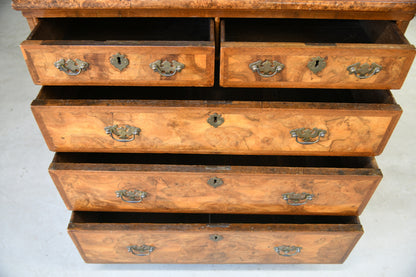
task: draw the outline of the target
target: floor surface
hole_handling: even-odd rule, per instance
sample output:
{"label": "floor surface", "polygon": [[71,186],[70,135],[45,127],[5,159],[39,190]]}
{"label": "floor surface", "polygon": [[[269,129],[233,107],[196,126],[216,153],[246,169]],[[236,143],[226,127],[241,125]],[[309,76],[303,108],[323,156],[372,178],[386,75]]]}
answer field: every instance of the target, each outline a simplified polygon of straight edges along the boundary
{"label": "floor surface", "polygon": [[[0,0],[0,47],[1,51],[0,78],[0,119],[3,132],[0,137],[0,277],[13,276],[19,277],[26,276],[52,277],[67,276],[145,276],[158,277],[179,276],[183,277],[194,276],[203,277],[211,275],[232,277],[263,276],[307,277],[320,276],[391,276],[398,277],[416,275],[416,149],[416,61],[413,66],[402,89],[393,92],[404,112],[384,152],[377,160],[384,174],[384,178],[360,218],[366,232],[343,265],[105,265],[85,264],[66,232],[66,227],[70,216],[48,174],[47,169],[53,155],[47,148],[30,110],[30,102],[36,95],[40,88],[32,83],[18,44],[25,39],[29,33],[29,28],[20,13],[11,9],[9,0]],[[406,34],[411,43],[416,44],[416,21],[412,21]]]}

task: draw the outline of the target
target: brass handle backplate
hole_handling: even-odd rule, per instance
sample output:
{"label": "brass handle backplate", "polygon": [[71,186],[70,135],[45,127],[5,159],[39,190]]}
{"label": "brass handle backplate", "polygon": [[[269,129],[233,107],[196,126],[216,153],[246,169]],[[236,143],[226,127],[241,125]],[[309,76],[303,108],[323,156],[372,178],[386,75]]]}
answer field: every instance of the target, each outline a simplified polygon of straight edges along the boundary
{"label": "brass handle backplate", "polygon": [[[290,131],[291,136],[296,138],[296,142],[300,144],[306,145],[313,144],[319,142],[321,137],[324,137],[327,132],[327,131],[320,129],[316,128],[310,129],[302,128],[298,128]],[[311,140],[314,139],[316,140]]]}
{"label": "brass handle backplate", "polygon": [[289,256],[294,256],[301,252],[302,248],[303,247],[285,245],[283,245],[274,248],[277,254],[279,254],[280,256],[291,257]]}
{"label": "brass handle backplate", "polygon": [[61,59],[54,63],[55,67],[61,71],[65,72],[67,75],[74,76],[78,75],[84,71],[88,69],[89,64],[76,58],[75,61],[69,58],[66,62],[65,59]]}
{"label": "brass handle backplate", "polygon": [[128,125],[123,126],[119,127],[118,125],[114,125],[112,126],[108,126],[104,128],[105,132],[109,135],[115,140],[121,142],[129,142],[134,140],[136,135],[139,135],[142,129]]}
{"label": "brass handle backplate", "polygon": [[134,246],[129,246],[127,247],[128,251],[134,255],[139,256],[149,256],[155,249],[155,247],[147,245],[140,245],[142,246],[132,245]]}
{"label": "brass handle backplate", "polygon": [[382,66],[379,65],[373,62],[370,66],[367,62],[361,65],[360,63],[356,63],[347,67],[347,71],[351,74],[354,74],[357,78],[361,79],[365,79],[369,78],[378,73],[382,70]]}
{"label": "brass handle backplate", "polygon": [[285,66],[285,65],[276,61],[271,61],[267,60],[263,62],[262,60],[259,60],[248,65],[253,72],[257,72],[260,76],[265,77],[272,77],[283,70]]}
{"label": "brass handle backplate", "polygon": [[162,62],[161,60],[156,60],[158,61],[153,62],[149,65],[151,69],[152,69],[156,72],[157,72],[162,76],[166,77],[170,77],[174,75],[178,72],[185,68],[185,65],[181,63],[174,60],[170,62],[166,60]]}
{"label": "brass handle backplate", "polygon": [[298,206],[306,204],[308,201],[313,200],[314,195],[312,194],[307,193],[303,192],[301,193],[297,193],[291,192],[293,193],[286,193],[282,194],[282,198],[288,202],[286,203],[292,206]]}
{"label": "brass handle backplate", "polygon": [[128,191],[126,190],[120,190],[115,192],[117,196],[117,197],[121,198],[122,201],[129,203],[139,203],[143,201],[143,199],[147,197],[148,193],[143,191],[137,190]]}

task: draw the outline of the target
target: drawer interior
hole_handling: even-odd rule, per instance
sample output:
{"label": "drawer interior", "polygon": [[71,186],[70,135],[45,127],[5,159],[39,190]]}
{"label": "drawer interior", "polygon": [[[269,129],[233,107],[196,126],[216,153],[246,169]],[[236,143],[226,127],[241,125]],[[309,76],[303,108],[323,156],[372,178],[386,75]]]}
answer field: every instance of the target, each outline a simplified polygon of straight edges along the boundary
{"label": "drawer interior", "polygon": [[157,154],[118,154],[96,153],[57,153],[53,161],[55,165],[63,163],[68,164],[152,164],[175,165],[193,165],[226,166],[255,166],[286,167],[297,168],[301,167],[308,168],[351,168],[358,169],[362,168],[373,169],[378,169],[375,159],[371,157],[328,157],[306,156],[257,156],[253,155],[247,156],[215,155]]}
{"label": "drawer interior", "polygon": [[102,212],[84,212],[74,211],[70,223],[70,224],[95,223],[104,224],[109,223],[128,223],[173,224],[234,224],[244,223],[247,224],[332,224],[336,225],[341,224],[360,224],[358,217],[352,216],[307,216],[275,215],[258,215],[236,214],[189,214],[153,213],[134,213]]}
{"label": "drawer interior", "polygon": [[316,43],[368,43],[391,44],[408,44],[407,40],[399,30],[394,22],[388,21],[347,20],[284,19],[226,19],[222,21],[221,37],[222,41],[243,42],[293,42]]}
{"label": "drawer interior", "polygon": [[230,104],[234,101],[261,101],[284,102],[313,102],[338,103],[396,104],[391,92],[386,90],[336,90],[314,89],[291,89],[269,88],[260,89],[226,88],[217,87],[213,88],[208,88],[148,87],[86,87],[82,86],[72,87],[66,87],[44,86],[33,104],[42,100],[81,100],[104,101],[110,99],[121,100],[125,100],[132,104],[132,101],[151,100],[183,100],[216,101],[212,104]]}
{"label": "drawer interior", "polygon": [[58,40],[69,41],[76,40],[99,41],[116,40],[133,41],[137,40],[152,41],[213,41],[213,23],[211,19],[201,18],[45,18],[40,20],[37,26],[27,40]]}

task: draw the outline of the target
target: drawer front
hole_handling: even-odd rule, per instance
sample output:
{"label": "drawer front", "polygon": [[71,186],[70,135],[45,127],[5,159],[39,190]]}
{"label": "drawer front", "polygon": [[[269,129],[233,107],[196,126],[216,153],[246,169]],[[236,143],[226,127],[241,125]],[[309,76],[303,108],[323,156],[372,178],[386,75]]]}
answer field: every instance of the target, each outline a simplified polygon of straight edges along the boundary
{"label": "drawer front", "polygon": [[302,103],[270,102],[236,102],[178,101],[157,100],[141,101],[93,100],[89,101],[77,100],[47,100],[39,98],[32,103],[32,110],[50,149],[57,152],[119,152],[142,153],[183,153],[206,154],[210,153],[276,155],[316,155],[373,156],[381,153],[401,113],[400,107],[395,104]]}
{"label": "drawer front", "polygon": [[[361,213],[382,177],[381,172],[376,168],[343,168],[333,164],[331,168],[314,168],[313,157],[309,157],[312,167],[254,166],[228,166],[153,164],[126,164],[82,163],[78,158],[69,162],[59,162],[60,156],[68,156],[63,154],[57,154],[49,169],[51,175],[66,204],[68,209],[80,211],[114,211],[169,212],[186,213],[192,212],[207,213],[289,214],[356,215]],[[359,158],[353,158],[353,162],[361,162]],[[329,164],[333,161],[328,157],[326,162]],[[185,159],[193,157],[180,157],[179,161]],[[122,163],[128,163],[130,159],[126,158]],[[206,158],[207,162],[213,156]]]}
{"label": "drawer front", "polygon": [[122,85],[141,86],[212,86],[214,81],[215,45],[213,19],[185,18],[42,18],[39,22],[26,41],[21,44],[21,48],[34,82],[43,85],[105,85],[118,86]]}
{"label": "drawer front", "polygon": [[237,263],[342,263],[346,258],[362,234],[361,225],[357,224],[304,224],[257,224],[253,223],[243,224],[223,224],[219,226],[207,224],[167,224],[91,223],[87,224],[71,222],[68,231],[85,261],[91,263]]}
{"label": "drawer front", "polygon": [[[63,46],[57,45],[40,45],[29,41],[21,46],[24,55],[35,84],[46,85],[107,85],[156,86],[212,86],[214,81],[214,43],[178,43],[171,45],[122,45],[118,46],[114,45],[67,45]],[[62,64],[58,69],[57,63],[63,59],[66,63],[69,59],[82,61],[88,64],[85,70],[66,72],[64,68],[71,68],[68,63]],[[112,64],[111,60],[113,56],[120,59],[116,64],[124,62],[124,59],[128,59],[128,66],[121,70]],[[164,61],[168,62],[167,67],[162,67]],[[179,63],[177,70],[174,61]]]}
{"label": "drawer front", "polygon": [[[326,88],[375,89],[399,89],[402,85],[413,61],[415,53],[414,49],[396,48],[384,45],[376,46],[348,45],[319,46],[305,45],[298,43],[243,43],[223,42],[221,49],[221,75],[220,84],[225,87],[285,87]],[[266,61],[279,63],[285,66],[282,70],[271,76],[276,70],[265,71]],[[368,73],[361,75],[350,70],[353,66]],[[320,68],[320,64],[325,64],[325,68],[315,73],[311,69]],[[253,69],[253,64],[259,61],[259,72]],[[312,63],[311,68],[307,66]],[[366,70],[365,65],[369,66]]]}
{"label": "drawer front", "polygon": [[221,66],[220,85],[227,87],[269,87],[324,88],[375,89],[399,89],[404,81],[409,70],[415,55],[415,49],[407,40],[392,21],[328,20],[276,19],[227,19],[222,21]]}

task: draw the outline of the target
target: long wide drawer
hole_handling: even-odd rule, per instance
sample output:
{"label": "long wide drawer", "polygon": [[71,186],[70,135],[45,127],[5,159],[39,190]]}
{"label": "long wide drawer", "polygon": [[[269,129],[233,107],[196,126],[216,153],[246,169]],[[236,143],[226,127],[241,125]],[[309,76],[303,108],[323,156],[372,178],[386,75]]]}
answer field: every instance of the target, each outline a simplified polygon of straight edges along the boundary
{"label": "long wide drawer", "polygon": [[32,110],[50,150],[58,152],[110,152],[220,154],[277,155],[373,156],[381,153],[389,138],[401,114],[401,108],[395,102],[389,91],[349,91],[254,89],[193,88],[77,87],[44,87],[32,104]]}
{"label": "long wide drawer", "polygon": [[124,211],[192,213],[294,214],[337,215],[360,215],[382,177],[374,158],[364,157],[313,157],[291,156],[238,156],[202,155],[112,154],[57,153],[48,170],[69,210],[84,211]]}
{"label": "long wide drawer", "polygon": [[357,217],[319,217],[297,216],[235,215],[167,214],[112,213],[74,212],[68,227],[68,231],[84,260],[89,263],[218,263],[226,264],[237,263],[342,263],[347,257],[352,249],[363,233],[362,227]]}
{"label": "long wide drawer", "polygon": [[283,87],[381,89],[399,89],[404,81],[416,53],[414,46],[410,44],[393,21],[326,20],[286,19],[227,19],[222,21],[221,64],[220,85],[228,87]]}
{"label": "long wide drawer", "polygon": [[107,85],[156,86],[212,86],[214,81],[215,46],[213,21],[209,19],[155,18],[56,18],[48,19],[42,19],[25,42],[20,45],[31,75],[35,84],[50,85]]}

